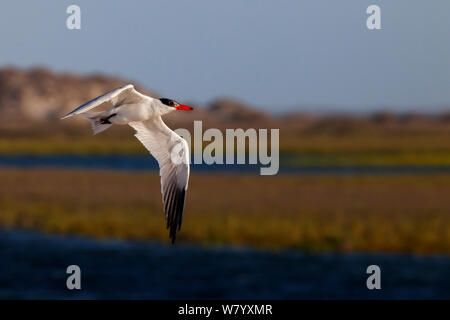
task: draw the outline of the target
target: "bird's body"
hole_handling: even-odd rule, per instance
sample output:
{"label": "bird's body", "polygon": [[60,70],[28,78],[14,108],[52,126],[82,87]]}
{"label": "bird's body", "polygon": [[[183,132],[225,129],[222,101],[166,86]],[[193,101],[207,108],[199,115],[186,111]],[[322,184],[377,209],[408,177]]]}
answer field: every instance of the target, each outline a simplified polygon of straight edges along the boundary
{"label": "bird's body", "polygon": [[[146,96],[136,91],[132,85],[127,85],[111,91],[84,104],[66,115],[63,119],[76,115],[81,115],[90,121],[95,134],[102,132],[114,124],[121,125],[129,125],[136,130],[136,137],[158,161],[160,167],[161,187],[165,215],[172,243],[175,239],[176,233],[181,227],[182,217],[189,176],[189,149],[186,141],[165,125],[160,116],[175,110],[193,110],[191,108],[169,99],[163,98],[159,99]],[[105,104],[111,104],[112,108],[102,112],[90,111]]]}

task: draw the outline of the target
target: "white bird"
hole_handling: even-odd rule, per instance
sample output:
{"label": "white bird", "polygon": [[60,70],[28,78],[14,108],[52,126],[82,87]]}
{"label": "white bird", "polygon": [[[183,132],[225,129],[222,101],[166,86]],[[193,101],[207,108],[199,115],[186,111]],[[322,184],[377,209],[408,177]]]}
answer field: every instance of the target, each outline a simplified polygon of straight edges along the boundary
{"label": "white bird", "polygon": [[[91,122],[94,134],[100,133],[114,124],[123,125],[127,124],[136,130],[135,136],[156,159],[160,167],[161,189],[166,221],[172,243],[175,241],[176,232],[180,230],[184,208],[186,190],[188,186],[189,172],[189,149],[186,141],[168,127],[160,116],[176,110],[192,110],[194,109],[167,98],[153,98],[142,94],[135,90],[133,85],[129,84],[106,93],[84,104],[66,115],[61,119],[65,119],[77,115],[81,115]],[[103,112],[88,112],[92,109],[112,103],[112,108]]]}

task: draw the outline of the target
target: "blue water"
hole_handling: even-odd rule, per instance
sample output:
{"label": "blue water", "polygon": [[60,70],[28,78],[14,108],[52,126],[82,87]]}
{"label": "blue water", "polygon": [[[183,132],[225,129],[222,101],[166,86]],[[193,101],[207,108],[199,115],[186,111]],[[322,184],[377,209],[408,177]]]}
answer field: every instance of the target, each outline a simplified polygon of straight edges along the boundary
{"label": "blue water", "polygon": [[[155,159],[148,155],[0,155],[0,167],[15,167],[24,168],[47,167],[62,168],[105,169],[133,171],[146,170],[158,170],[158,165]],[[297,174],[341,174],[345,175],[364,174],[450,174],[450,166],[339,166],[287,166],[282,164],[278,173]],[[190,166],[192,171],[221,172],[235,172],[259,174],[261,165],[218,165],[194,164]],[[283,157],[280,162],[283,163]]]}
{"label": "blue water", "polygon": [[[450,257],[366,254],[311,254],[295,251],[271,252],[223,247],[205,248],[180,244],[169,246],[153,243],[144,243],[113,241],[95,241],[82,238],[51,236],[38,233],[11,231],[0,231],[0,298],[41,299],[107,299],[174,299],[178,298],[255,299],[305,299],[316,298],[413,299],[450,298]],[[69,291],[66,287],[66,267],[73,264],[80,265],[82,290]],[[366,285],[366,267],[372,263],[381,267],[381,290],[367,290]]]}

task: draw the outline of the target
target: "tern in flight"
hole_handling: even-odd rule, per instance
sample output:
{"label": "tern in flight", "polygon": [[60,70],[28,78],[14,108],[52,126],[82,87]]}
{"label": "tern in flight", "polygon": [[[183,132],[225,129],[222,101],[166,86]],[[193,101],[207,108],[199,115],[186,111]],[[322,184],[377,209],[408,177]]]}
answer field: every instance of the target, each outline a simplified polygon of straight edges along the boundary
{"label": "tern in flight", "polygon": [[[160,169],[162,198],[167,226],[173,244],[175,240],[176,232],[180,230],[184,208],[186,190],[188,186],[189,172],[189,149],[186,141],[168,127],[160,117],[175,110],[192,110],[194,109],[167,98],[153,98],[142,94],[135,90],[132,84],[127,85],[110,91],[82,105],[62,118],[65,119],[79,114],[90,121],[95,134],[102,132],[114,124],[121,125],[129,125],[136,130],[135,136],[145,147],[158,162]],[[101,112],[91,112],[92,109],[106,105],[112,105],[111,109]]]}

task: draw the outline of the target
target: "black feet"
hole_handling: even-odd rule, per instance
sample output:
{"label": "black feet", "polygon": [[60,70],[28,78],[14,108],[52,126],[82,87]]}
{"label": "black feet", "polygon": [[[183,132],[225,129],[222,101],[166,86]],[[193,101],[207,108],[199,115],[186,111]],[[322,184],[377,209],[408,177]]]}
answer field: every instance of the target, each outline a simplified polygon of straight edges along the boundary
{"label": "black feet", "polygon": [[100,124],[110,124],[112,123],[108,120],[111,118],[117,115],[115,114],[111,114],[111,115],[105,118],[100,119]]}

